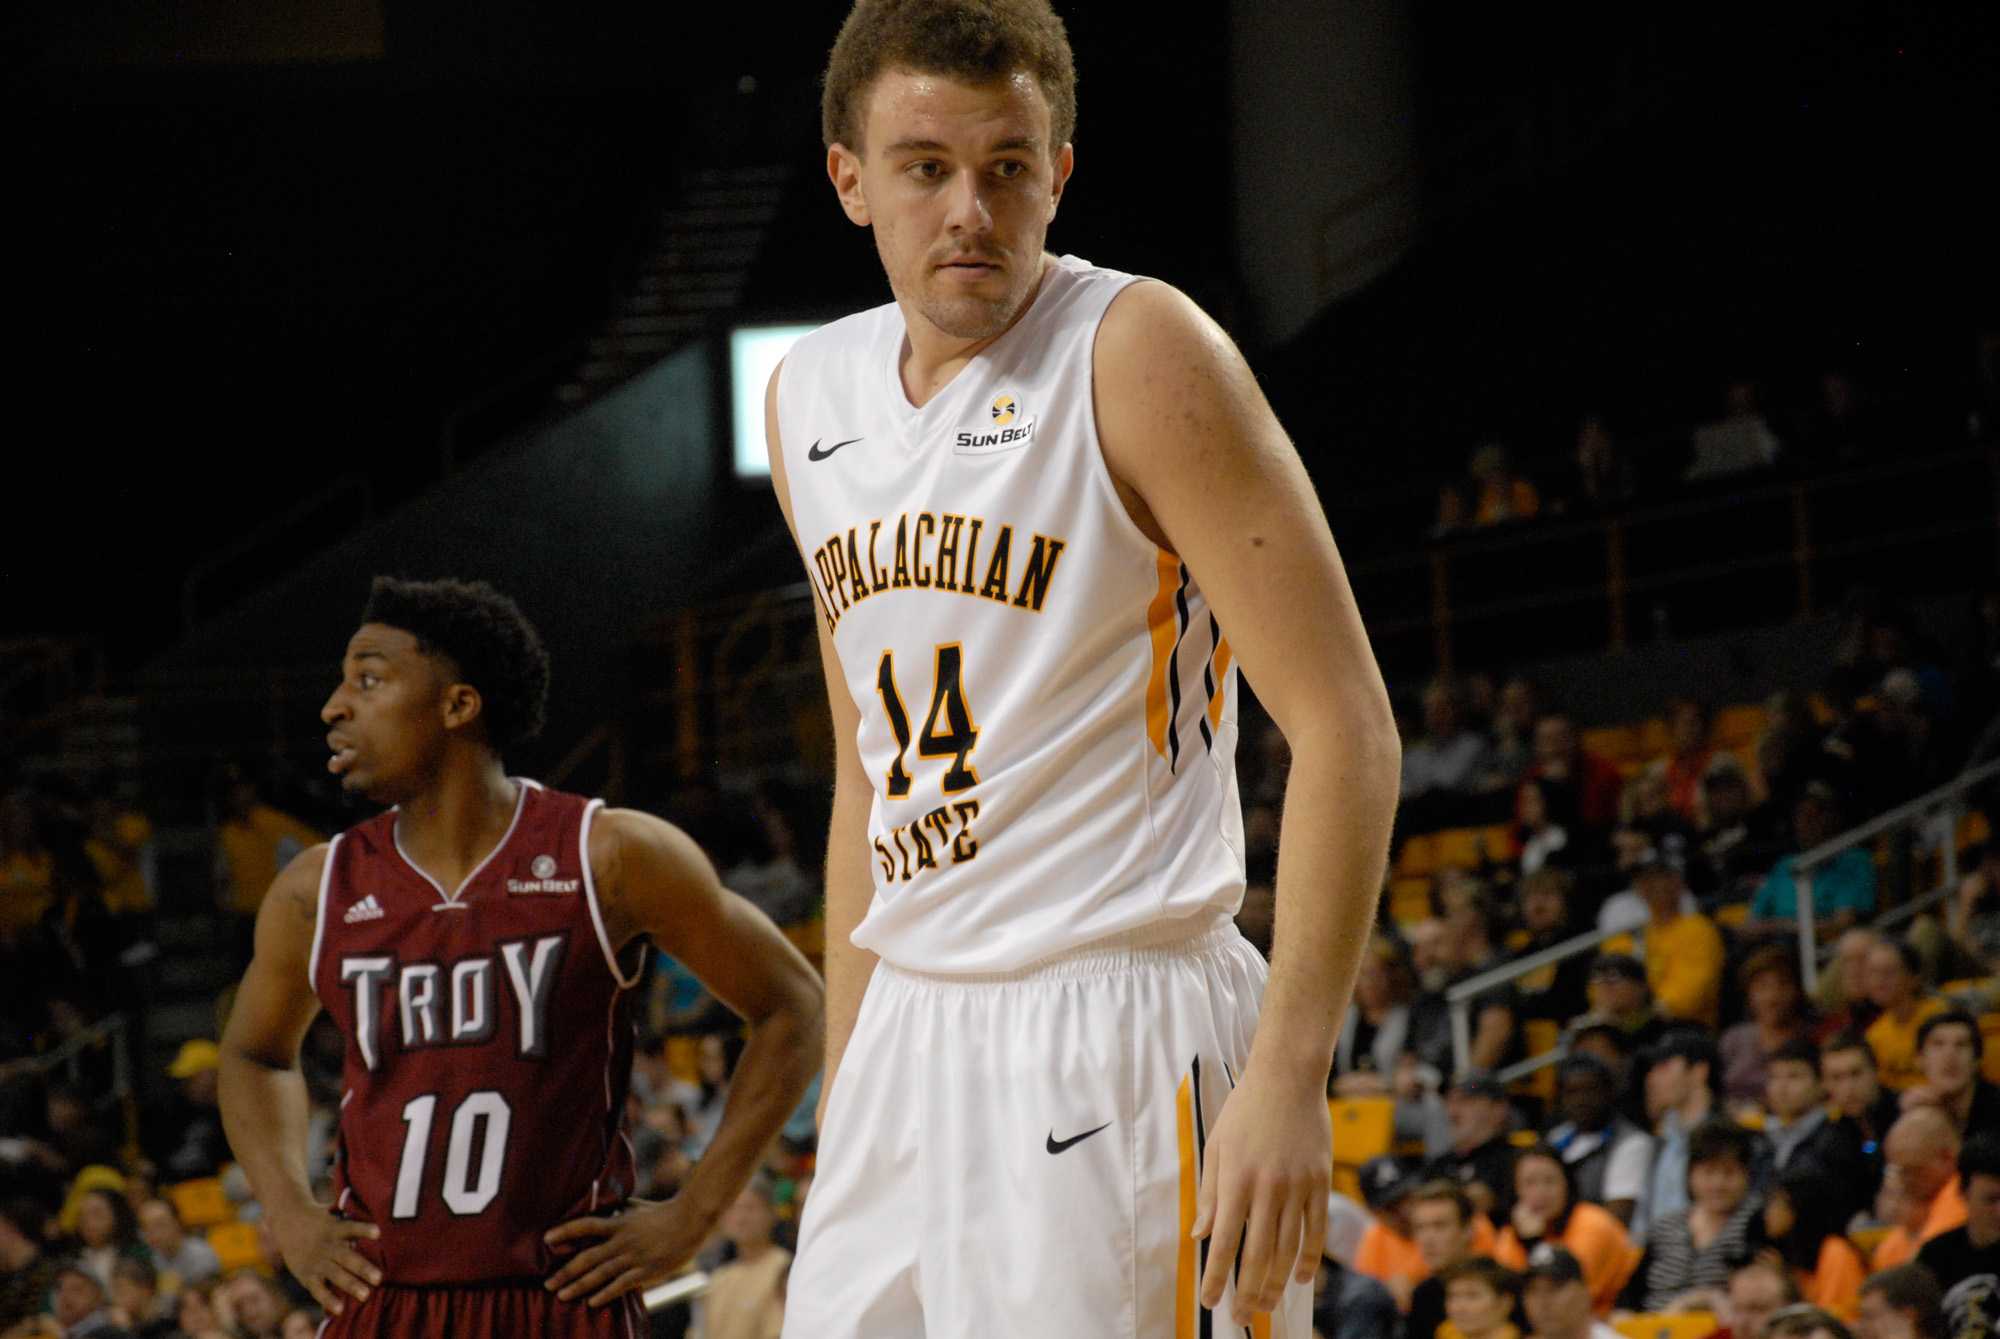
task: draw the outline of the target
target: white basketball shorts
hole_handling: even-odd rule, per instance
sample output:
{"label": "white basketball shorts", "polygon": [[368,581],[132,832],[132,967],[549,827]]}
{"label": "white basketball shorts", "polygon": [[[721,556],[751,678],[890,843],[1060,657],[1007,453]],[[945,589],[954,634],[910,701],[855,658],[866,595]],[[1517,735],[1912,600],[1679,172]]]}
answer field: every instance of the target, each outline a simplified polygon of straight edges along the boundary
{"label": "white basketball shorts", "polygon": [[1212,1315],[1195,1296],[1208,1245],[1190,1239],[1204,1143],[1247,1059],[1267,971],[1264,961],[1227,918],[1162,926],[1003,975],[939,977],[877,965],[833,1086],[787,1294],[785,1339],[1310,1339],[1311,1288],[1291,1283],[1277,1312],[1247,1327],[1231,1324],[1232,1293]]}

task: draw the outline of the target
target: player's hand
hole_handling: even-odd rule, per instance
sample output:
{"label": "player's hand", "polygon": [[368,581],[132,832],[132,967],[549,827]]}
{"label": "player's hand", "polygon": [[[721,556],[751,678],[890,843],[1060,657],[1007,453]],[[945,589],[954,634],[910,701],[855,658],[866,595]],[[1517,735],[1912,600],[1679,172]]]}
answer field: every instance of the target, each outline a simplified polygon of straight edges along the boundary
{"label": "player's hand", "polygon": [[616,1216],[572,1219],[547,1232],[543,1240],[552,1247],[601,1237],[598,1243],[576,1253],[544,1285],[566,1302],[587,1295],[589,1307],[601,1306],[629,1292],[663,1281],[692,1259],[706,1237],[710,1226],[677,1199],[660,1202],[632,1200],[627,1211]]}
{"label": "player's hand", "polygon": [[377,1240],[381,1231],[373,1224],[338,1218],[315,1204],[307,1209],[273,1216],[272,1227],[284,1264],[329,1315],[341,1315],[347,1297],[364,1301],[383,1278],[378,1267],[361,1255],[353,1243],[357,1240]]}
{"label": "player's hand", "polygon": [[1215,1310],[1234,1269],[1236,1286],[1232,1320],[1238,1325],[1249,1325],[1254,1314],[1275,1310],[1289,1281],[1311,1283],[1324,1248],[1327,1200],[1331,1190],[1331,1120],[1320,1082],[1286,1083],[1251,1070],[1228,1097],[1207,1139],[1193,1236],[1211,1241],[1199,1295],[1201,1305]]}

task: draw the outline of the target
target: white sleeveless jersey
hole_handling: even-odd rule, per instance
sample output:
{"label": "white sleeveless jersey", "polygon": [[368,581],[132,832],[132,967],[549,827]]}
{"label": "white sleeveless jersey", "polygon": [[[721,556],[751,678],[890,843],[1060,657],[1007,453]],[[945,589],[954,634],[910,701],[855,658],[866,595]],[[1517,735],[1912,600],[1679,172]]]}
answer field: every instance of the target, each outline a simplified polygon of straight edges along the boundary
{"label": "white sleeveless jersey", "polygon": [[870,824],[876,892],[852,942],[905,969],[953,974],[1009,971],[1123,932],[1237,909],[1244,881],[1241,816],[1234,769],[1237,697],[1230,646],[1183,563],[1139,532],[1117,495],[1096,436],[1091,356],[1099,323],[1114,296],[1136,278],[1066,256],[1051,266],[1029,310],[922,408],[910,405],[898,371],[907,327],[894,302],[822,327],[795,343],[778,374],[778,422],[794,522],[817,603],[860,718],[857,752],[875,788]]}

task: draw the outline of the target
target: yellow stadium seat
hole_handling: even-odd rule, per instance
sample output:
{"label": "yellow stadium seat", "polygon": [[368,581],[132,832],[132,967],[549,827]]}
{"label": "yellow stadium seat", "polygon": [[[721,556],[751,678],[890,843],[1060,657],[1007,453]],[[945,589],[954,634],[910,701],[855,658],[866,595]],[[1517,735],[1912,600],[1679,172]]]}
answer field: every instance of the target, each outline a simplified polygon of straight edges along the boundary
{"label": "yellow stadium seat", "polygon": [[1480,830],[1482,841],[1487,859],[1490,863],[1511,865],[1519,856],[1519,846],[1513,826],[1505,823],[1490,825]]}
{"label": "yellow stadium seat", "polygon": [[1438,867],[1449,870],[1469,870],[1478,868],[1482,862],[1480,831],[1473,829],[1449,829],[1435,834]]}
{"label": "yellow stadium seat", "polygon": [[665,1054],[670,1074],[675,1078],[684,1082],[697,1084],[701,1082],[699,1059],[699,1039],[692,1036],[669,1036],[666,1042]]}
{"label": "yellow stadium seat", "polygon": [[1713,918],[1719,926],[1727,928],[1739,928],[1747,922],[1749,914],[1749,903],[1737,903],[1723,906],[1717,909]]}
{"label": "yellow stadium seat", "polygon": [[1961,851],[1971,846],[1989,841],[1992,834],[1991,826],[1985,814],[1977,810],[1970,810],[1962,815],[1958,826],[1957,839],[1958,846]]}
{"label": "yellow stadium seat", "polygon": [[1636,759],[1640,752],[1640,737],[1637,729],[1627,724],[1586,729],[1581,732],[1581,742],[1585,750],[1615,762],[1623,762]]}
{"label": "yellow stadium seat", "polygon": [[1715,1314],[1705,1312],[1690,1312],[1678,1314],[1641,1314],[1629,1316],[1615,1323],[1612,1328],[1627,1339],[1705,1339],[1717,1333],[1720,1327]]}
{"label": "yellow stadium seat", "polygon": [[1426,877],[1399,877],[1391,881],[1389,893],[1389,908],[1391,917],[1398,925],[1406,927],[1430,918],[1432,914],[1431,897],[1431,881]]}
{"label": "yellow stadium seat", "polygon": [[1712,723],[1711,740],[1718,748],[1731,749],[1754,744],[1764,731],[1768,722],[1767,714],[1762,704],[1743,704],[1723,708],[1717,712]]}
{"label": "yellow stadium seat", "polygon": [[1439,867],[1435,842],[1430,834],[1415,834],[1405,838],[1396,860],[1395,873],[1400,877],[1427,877],[1437,872]]}
{"label": "yellow stadium seat", "polygon": [[[1555,1050],[1560,1040],[1560,1025],[1552,1020],[1525,1020],[1522,1026],[1524,1047],[1527,1055],[1532,1057],[1547,1054]],[[1546,1104],[1555,1101],[1557,1086],[1557,1065],[1547,1065],[1516,1081],[1513,1086],[1516,1093],[1536,1099]]]}
{"label": "yellow stadium seat", "polygon": [[1640,745],[1639,752],[1642,758],[1649,760],[1666,756],[1671,750],[1671,737],[1665,719],[1653,718],[1642,722],[1638,728]]}
{"label": "yellow stadium seat", "polygon": [[165,1187],[165,1194],[174,1206],[186,1228],[197,1231],[219,1224],[233,1222],[237,1216],[224,1191],[220,1179],[211,1177],[178,1183]]}
{"label": "yellow stadium seat", "polygon": [[215,1251],[225,1275],[242,1268],[252,1268],[268,1272],[269,1264],[263,1253],[256,1224],[242,1222],[216,1224],[207,1231],[207,1239],[210,1246]]}
{"label": "yellow stadium seat", "polygon": [[1333,1160],[1337,1166],[1357,1168],[1372,1158],[1390,1152],[1394,1135],[1394,1100],[1389,1097],[1330,1098],[1329,1106],[1333,1135]]}
{"label": "yellow stadium seat", "polygon": [[1360,1186],[1357,1168],[1347,1167],[1336,1164],[1332,1172],[1332,1188],[1336,1193],[1356,1202],[1364,1202],[1364,1196]]}
{"label": "yellow stadium seat", "polygon": [[801,924],[784,927],[783,934],[806,958],[818,960],[824,957],[825,931],[823,918],[815,918]]}

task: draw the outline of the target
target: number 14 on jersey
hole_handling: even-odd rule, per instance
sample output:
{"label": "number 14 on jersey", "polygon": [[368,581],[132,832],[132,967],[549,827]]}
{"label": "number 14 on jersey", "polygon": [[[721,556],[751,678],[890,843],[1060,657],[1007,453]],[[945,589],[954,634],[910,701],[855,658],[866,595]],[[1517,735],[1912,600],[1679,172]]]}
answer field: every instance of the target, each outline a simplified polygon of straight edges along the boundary
{"label": "number 14 on jersey", "polygon": [[[949,759],[939,778],[940,789],[947,798],[967,790],[980,781],[971,757],[980,736],[966,695],[962,645],[950,642],[935,647],[932,695],[922,729],[915,737],[919,759]],[[942,855],[955,864],[974,858],[979,847],[969,828],[979,809],[978,801],[968,799],[937,807],[907,826],[891,829],[873,842],[889,881],[913,879],[925,869],[938,867]],[[893,800],[910,796],[914,783],[905,761],[913,741],[910,716],[897,681],[894,652],[884,650],[877,667],[877,691],[898,747],[885,779],[884,794]]]}

